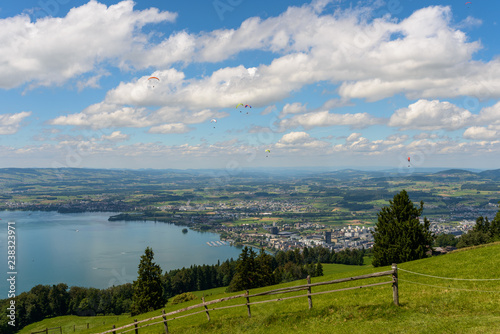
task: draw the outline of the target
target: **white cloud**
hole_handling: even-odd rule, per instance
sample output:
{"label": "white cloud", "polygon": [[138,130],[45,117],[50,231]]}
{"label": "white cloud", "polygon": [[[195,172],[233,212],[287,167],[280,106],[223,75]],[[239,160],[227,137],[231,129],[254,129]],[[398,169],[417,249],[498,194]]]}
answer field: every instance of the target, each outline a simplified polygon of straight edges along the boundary
{"label": "white cloud", "polygon": [[303,104],[299,102],[297,102],[290,104],[288,103],[284,106],[279,116],[281,118],[287,117],[286,116],[286,115],[291,114],[297,114],[305,112],[307,109],[306,105],[303,105]]}
{"label": "white cloud", "polygon": [[[194,124],[206,122],[214,117],[218,118],[227,116],[227,113],[221,112],[217,112],[207,109],[190,112],[182,111],[174,107],[164,107],[154,111],[149,111],[144,108],[123,107],[113,104],[99,103],[93,105],[78,113],[60,116],[50,121],[49,124],[54,125],[67,125],[86,128],[97,129],[128,127],[134,128],[153,127],[149,132],[152,133],[165,133],[169,132],[182,133],[186,132],[191,129],[183,124]],[[159,125],[163,123],[170,123],[168,124]]]}
{"label": "white cloud", "polygon": [[447,102],[443,102],[436,100],[419,100],[406,108],[402,108],[396,111],[390,118],[388,125],[404,129],[439,130],[439,129],[454,130],[462,128],[472,121],[473,116],[470,112],[451,103]]}
{"label": "white cloud", "polygon": [[[142,83],[122,84],[108,95],[107,103],[142,105],[177,103],[183,108],[208,108],[227,107],[241,101],[254,101],[260,106],[275,102],[306,85],[320,81],[340,83],[339,93],[342,99],[363,98],[375,100],[405,92],[412,99],[448,96],[470,95],[483,98],[500,96],[500,60],[493,60],[487,63],[471,61],[472,54],[481,48],[480,42],[470,42],[464,33],[451,25],[452,19],[450,7],[434,6],[418,10],[400,22],[389,16],[369,21],[364,17],[366,10],[354,9],[337,10],[332,14],[321,13],[327,2],[321,1],[299,7],[290,7],[280,15],[264,19],[253,17],[246,20],[236,29],[223,29],[201,33],[175,32],[157,43],[140,31],[148,23],[171,22],[177,15],[155,9],[133,10],[133,1],[124,1],[108,7],[93,0],[87,4],[73,9],[64,18],[46,18],[31,23],[27,15],[0,20],[0,65],[0,87],[9,88],[28,82],[41,85],[59,84],[84,73],[93,72],[101,64],[112,64],[124,69],[167,68],[177,62],[220,62],[246,50],[264,50],[280,56],[269,63],[250,70],[242,66],[217,70],[206,78],[185,80],[179,71],[180,79],[151,94],[135,86]],[[97,85],[98,76],[79,83],[80,87]],[[12,35],[20,36],[13,40]]]}
{"label": "white cloud", "polygon": [[408,135],[401,135],[397,134],[391,135],[384,139],[375,140],[371,140],[365,137],[363,137],[361,133],[352,133],[345,139],[345,143],[334,145],[332,151],[335,153],[344,152],[351,154],[365,154],[370,156],[373,155],[381,156],[385,154],[400,155],[400,151],[404,149],[405,143],[408,139]]}
{"label": "white cloud", "polygon": [[315,139],[305,132],[290,132],[292,133],[285,134],[275,145],[276,148],[281,149],[291,149],[295,151],[298,149],[306,149],[309,154],[318,152],[309,150],[314,149],[322,149],[330,145],[329,143]]}
{"label": "white cloud", "polygon": [[108,135],[102,135],[100,139],[100,140],[104,141],[119,142],[127,140],[131,137],[130,136],[126,134],[121,133],[121,131],[115,131]]}
{"label": "white cloud", "polygon": [[62,83],[83,74],[95,71],[98,64],[108,62],[115,63],[116,66],[127,66],[129,55],[134,52],[145,53],[145,45],[147,45],[147,36],[139,31],[145,24],[174,21],[176,14],[165,12],[161,12],[154,8],[138,11],[133,9],[134,3],[129,0],[120,2],[108,7],[94,0],[90,0],[87,4],[71,9],[65,17],[46,17],[32,22],[28,15],[20,15],[0,20],[0,87],[9,89],[27,83],[45,86]]}
{"label": "white cloud", "polygon": [[464,131],[463,137],[467,139],[478,140],[491,140],[500,139],[500,131],[493,130],[482,127],[475,126],[469,128]]}
{"label": "white cloud", "polygon": [[316,127],[339,126],[348,126],[351,128],[363,128],[374,124],[378,124],[382,121],[375,118],[367,113],[345,114],[330,113],[327,111],[320,111],[318,112],[313,112],[294,116],[288,119],[284,119],[279,122],[279,127],[284,129],[293,128],[301,126],[306,129],[310,129]]}
{"label": "white cloud", "polygon": [[151,127],[148,133],[162,134],[175,133],[184,133],[188,132],[192,129],[182,123],[173,123],[171,124],[165,124],[157,126]]}
{"label": "white cloud", "polygon": [[309,134],[305,132],[292,132],[287,134],[286,134],[281,138],[279,142],[283,144],[292,144],[303,143],[309,141],[311,138]]}
{"label": "white cloud", "polygon": [[477,117],[477,119],[476,123],[479,125],[487,125],[498,130],[500,130],[500,102],[498,102],[492,106],[488,107],[482,109]]}
{"label": "white cloud", "polygon": [[15,134],[19,129],[23,120],[31,115],[31,112],[19,112],[21,113],[9,114],[0,114],[0,135],[6,135]]}
{"label": "white cloud", "polygon": [[[122,84],[107,95],[107,102],[121,104],[148,105],[162,105],[175,103],[183,108],[213,108],[228,107],[243,101],[261,106],[276,102],[308,84],[326,80],[341,84],[339,91],[343,106],[351,98],[377,99],[403,92],[409,95],[428,95],[441,90],[441,94],[453,96],[470,93],[477,93],[478,84],[474,84],[475,79],[484,78],[483,72],[496,68],[495,63],[469,63],[472,53],[479,49],[480,44],[476,42],[469,43],[463,33],[450,27],[450,9],[446,7],[431,7],[417,11],[408,18],[399,23],[388,17],[375,20],[369,23],[360,18],[361,12],[346,10],[339,14],[321,15],[310,4],[302,7],[291,7],[281,15],[263,20],[254,17],[244,21],[238,29],[218,30],[197,35],[181,32],[168,37],[160,44],[150,46],[151,56],[141,57],[142,64],[136,67],[156,66],[165,67],[172,54],[175,61],[193,62],[222,61],[244,50],[256,49],[271,51],[281,55],[267,65],[263,64],[255,68],[236,67],[220,69],[201,79],[186,79],[183,73],[173,69],[167,70],[174,74],[173,80],[165,80],[152,95],[144,88],[143,79],[136,82]],[[485,83],[493,88],[498,79],[493,76]],[[455,83],[466,75],[468,84],[459,86]],[[389,37],[395,33],[400,33],[403,37],[393,40]],[[489,95],[500,94],[500,90],[494,90]],[[432,50],[422,55],[421,49]]]}
{"label": "white cloud", "polygon": [[86,108],[83,112],[61,116],[60,116],[48,122],[52,125],[70,125],[80,127],[85,127],[95,129],[127,127],[143,127],[150,126],[154,123],[148,118],[148,112],[143,108],[124,107],[105,103],[98,103]]}

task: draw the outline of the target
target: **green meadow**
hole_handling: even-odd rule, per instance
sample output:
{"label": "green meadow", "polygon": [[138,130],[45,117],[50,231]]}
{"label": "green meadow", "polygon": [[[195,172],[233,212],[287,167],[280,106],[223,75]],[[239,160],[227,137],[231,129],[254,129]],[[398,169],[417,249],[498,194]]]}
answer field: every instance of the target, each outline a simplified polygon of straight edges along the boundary
{"label": "green meadow", "polygon": [[[308,309],[308,301],[304,291],[278,295],[253,297],[252,302],[296,295],[305,295],[301,298],[252,305],[250,319],[245,306],[210,311],[210,322],[204,312],[167,322],[171,333],[355,333],[500,333],[500,242],[492,244],[453,252],[445,255],[399,264],[399,306],[394,306],[391,284],[312,296],[313,309]],[[18,333],[30,333],[52,327],[63,326],[63,334],[72,332],[73,325],[77,325],[77,333],[98,333],[111,329],[113,324],[118,327],[131,323],[135,319],[145,319],[161,315],[161,309],[138,316],[76,317],[72,316],[49,319],[28,326]],[[312,283],[389,270],[389,267],[324,265],[325,276],[313,278]],[[385,276],[363,280],[332,285],[313,287],[312,293],[387,281],[391,278]],[[235,295],[224,292],[224,287],[196,293],[200,297],[204,295],[207,301]],[[280,285],[250,290],[251,294],[280,288],[306,284],[305,279]],[[169,312],[200,303],[200,299],[176,305],[167,304],[165,311]],[[139,329],[139,333],[164,333],[163,323]],[[209,306],[209,308],[240,304],[245,303],[244,299],[235,299]],[[84,328],[89,322],[89,329]]]}

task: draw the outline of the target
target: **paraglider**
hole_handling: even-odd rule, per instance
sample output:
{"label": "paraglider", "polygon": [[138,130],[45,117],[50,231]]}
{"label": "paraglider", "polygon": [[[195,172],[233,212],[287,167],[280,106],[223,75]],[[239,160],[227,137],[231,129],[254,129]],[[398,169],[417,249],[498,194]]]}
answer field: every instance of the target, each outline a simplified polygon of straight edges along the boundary
{"label": "paraglider", "polygon": [[408,162],[408,167],[412,166],[411,165],[410,161],[410,157],[407,158]]}
{"label": "paraglider", "polygon": [[[212,119],[211,122],[212,123],[217,123],[217,120],[216,119]],[[214,127],[215,129],[215,126]]]}
{"label": "paraglider", "polygon": [[152,76],[148,78],[148,86],[152,88],[154,88],[156,84],[157,83],[161,80],[158,77]]}
{"label": "paraglider", "polygon": [[265,152],[266,153],[266,157],[268,157],[268,155],[271,151],[268,149],[266,149]]}
{"label": "paraglider", "polygon": [[[244,108],[252,108],[252,106],[248,104],[238,103],[236,106],[237,109],[239,106],[244,106]],[[240,113],[242,112],[240,109]],[[249,112],[245,113],[248,114],[248,113]]]}

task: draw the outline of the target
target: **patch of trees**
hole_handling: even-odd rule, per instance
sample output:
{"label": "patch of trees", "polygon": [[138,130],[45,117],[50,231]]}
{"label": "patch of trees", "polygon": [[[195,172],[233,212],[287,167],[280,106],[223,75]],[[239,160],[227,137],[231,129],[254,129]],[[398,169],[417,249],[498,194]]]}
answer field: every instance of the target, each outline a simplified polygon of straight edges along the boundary
{"label": "patch of trees", "polygon": [[456,247],[459,240],[455,235],[451,234],[448,234],[442,233],[438,235],[437,235],[434,241],[433,246],[436,247],[442,247],[449,246]]}
{"label": "patch of trees", "polygon": [[343,200],[338,203],[338,205],[351,211],[363,211],[372,209],[375,207],[371,204],[367,204],[357,203],[350,202]]}
{"label": "patch of trees", "polygon": [[476,223],[473,229],[462,235],[459,240],[457,244],[457,248],[460,248],[484,244],[500,240],[500,210],[499,210],[493,220],[490,222],[487,217],[480,216],[476,219]]}
{"label": "patch of trees", "polygon": [[213,265],[193,265],[188,268],[176,269],[165,272],[162,279],[165,287],[165,296],[169,298],[186,292],[193,291],[205,290],[218,287],[228,286],[235,273],[236,263],[233,259],[229,259],[224,262]]}
{"label": "patch of trees", "polygon": [[256,197],[275,197],[279,196],[276,194],[270,193],[263,191],[259,191],[261,192],[255,192],[254,195]]}
{"label": "patch of trees", "polygon": [[466,183],[461,185],[461,189],[464,190],[471,189],[481,191],[500,191],[500,187],[497,184],[493,183],[484,183],[480,184],[474,183]]}
{"label": "patch of trees", "polygon": [[314,277],[323,275],[323,267],[321,263],[338,263],[356,265],[363,265],[364,250],[346,250],[339,252],[331,251],[326,248],[320,247],[309,248],[305,247],[302,252],[298,249],[278,252],[274,256],[266,254],[262,249],[258,255],[250,248],[244,246],[236,265],[236,272],[228,287],[228,292],[238,291],[243,290],[277,284],[306,278],[308,275]]}
{"label": "patch of trees", "polygon": [[366,190],[352,190],[347,193],[343,197],[345,201],[352,202],[362,202],[376,200],[385,198],[388,193],[386,190],[368,190],[364,189]]}
{"label": "patch of trees", "polygon": [[422,225],[419,219],[423,211],[423,201],[420,202],[420,207],[414,206],[406,191],[402,190],[400,193],[395,195],[389,206],[383,207],[377,215],[378,219],[373,236],[374,236],[373,259],[372,263],[375,267],[389,265],[393,263],[400,263],[425,258],[427,253],[431,248],[434,236],[430,230],[430,223],[425,217]]}
{"label": "patch of trees", "polygon": [[56,285],[38,285],[34,287],[28,292],[24,292],[15,297],[16,317],[16,327],[8,325],[7,309],[11,299],[0,300],[0,333],[11,334],[29,324],[40,321],[46,318],[67,315],[89,316],[100,315],[117,315],[130,312],[133,292],[132,285],[129,283],[104,289],[78,287],[72,286],[70,289],[64,282]]}
{"label": "patch of trees", "polygon": [[[308,275],[313,277],[323,275],[322,267],[321,263],[315,264],[303,264],[299,257],[292,256],[295,261],[289,261],[283,264],[279,264],[276,257],[268,254],[262,249],[258,256],[252,248],[244,247],[237,262],[235,274],[228,287],[228,292],[239,291],[254,288],[262,287],[304,278]],[[296,254],[293,250],[290,254]]]}

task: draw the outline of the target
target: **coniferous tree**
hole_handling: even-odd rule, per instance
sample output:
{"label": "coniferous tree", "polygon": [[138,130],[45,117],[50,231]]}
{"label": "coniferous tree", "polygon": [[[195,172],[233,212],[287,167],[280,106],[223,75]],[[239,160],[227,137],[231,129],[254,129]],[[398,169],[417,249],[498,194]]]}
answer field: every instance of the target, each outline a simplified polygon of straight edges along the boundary
{"label": "coniferous tree", "polygon": [[256,253],[249,247],[245,246],[242,250],[242,252],[239,257],[236,267],[236,272],[229,286],[228,291],[237,291],[254,288],[258,286],[259,277],[258,276],[259,274],[256,269]]}
{"label": "coniferous tree", "polygon": [[395,195],[389,206],[382,208],[378,214],[378,221],[375,228],[374,236],[373,259],[372,263],[375,267],[389,265],[393,263],[399,263],[419,259],[426,257],[426,253],[431,247],[434,237],[430,230],[430,223],[425,217],[422,225],[419,220],[423,210],[423,201],[420,202],[420,208],[414,206],[406,191],[402,190],[400,193]]}
{"label": "coniferous tree", "polygon": [[316,269],[315,276],[323,276],[323,267],[321,263],[321,262],[318,261],[316,265]]}
{"label": "coniferous tree", "polygon": [[275,284],[273,272],[274,271],[273,264],[273,257],[270,255],[265,253],[264,249],[262,248],[259,254],[256,259],[256,267],[258,274],[258,278],[257,286],[260,287],[267,286]]}
{"label": "coniferous tree", "polygon": [[500,239],[500,209],[496,214],[491,223],[490,227],[493,240],[497,240]]}
{"label": "coniferous tree", "polygon": [[139,264],[138,275],[139,273],[138,279],[133,283],[134,287],[133,304],[131,313],[134,315],[146,312],[163,307],[166,302],[164,295],[162,280],[162,271],[159,265],[155,264],[153,261],[154,257],[154,253],[151,248],[147,247],[143,256],[141,256],[141,260]]}

